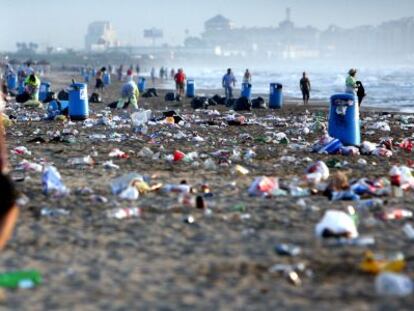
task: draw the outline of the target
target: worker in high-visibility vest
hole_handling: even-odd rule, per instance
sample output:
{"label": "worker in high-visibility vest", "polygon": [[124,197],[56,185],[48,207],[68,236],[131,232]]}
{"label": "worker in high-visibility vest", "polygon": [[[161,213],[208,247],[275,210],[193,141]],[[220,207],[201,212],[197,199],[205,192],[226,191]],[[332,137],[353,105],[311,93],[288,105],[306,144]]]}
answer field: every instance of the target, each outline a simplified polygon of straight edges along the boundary
{"label": "worker in high-visibility vest", "polygon": [[34,74],[36,73],[32,73],[26,78],[25,83],[25,92],[29,95],[31,100],[39,101],[39,91],[41,83],[40,79]]}

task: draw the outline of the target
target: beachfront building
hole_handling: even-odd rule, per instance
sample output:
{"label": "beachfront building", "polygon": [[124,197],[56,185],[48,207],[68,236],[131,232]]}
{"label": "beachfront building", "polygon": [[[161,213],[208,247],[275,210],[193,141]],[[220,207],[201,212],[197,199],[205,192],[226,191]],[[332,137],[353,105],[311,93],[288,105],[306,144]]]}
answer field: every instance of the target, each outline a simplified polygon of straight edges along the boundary
{"label": "beachfront building", "polygon": [[218,15],[208,20],[204,24],[204,31],[200,37],[190,37],[186,39],[185,46],[189,48],[200,48],[209,50],[212,54],[226,56],[235,55],[239,56],[256,55],[265,55],[271,57],[295,58],[318,57],[318,50],[317,52],[319,34],[318,30],[312,27],[296,27],[291,20],[291,12],[289,8],[286,11],[286,19],[279,23],[278,27],[236,27],[232,21],[222,15]]}
{"label": "beachfront building", "polygon": [[364,57],[371,60],[400,55],[414,57],[414,18],[404,18],[399,20],[386,22],[376,26],[364,25],[348,29],[333,25],[322,31],[311,26],[303,27],[297,27],[291,18],[291,11],[288,7],[286,11],[286,18],[276,26],[262,27],[237,27],[226,17],[218,15],[204,22],[204,30],[199,37],[190,37],[185,40],[184,45],[187,50],[196,51],[199,55],[203,50],[205,55],[226,56],[256,57],[260,59],[264,57],[286,59],[316,58],[320,57],[347,58]]}
{"label": "beachfront building", "polygon": [[116,38],[116,34],[114,29],[111,23],[107,21],[97,21],[89,24],[87,33],[85,37],[85,49],[88,51],[104,51],[110,47],[114,47],[120,45]]}

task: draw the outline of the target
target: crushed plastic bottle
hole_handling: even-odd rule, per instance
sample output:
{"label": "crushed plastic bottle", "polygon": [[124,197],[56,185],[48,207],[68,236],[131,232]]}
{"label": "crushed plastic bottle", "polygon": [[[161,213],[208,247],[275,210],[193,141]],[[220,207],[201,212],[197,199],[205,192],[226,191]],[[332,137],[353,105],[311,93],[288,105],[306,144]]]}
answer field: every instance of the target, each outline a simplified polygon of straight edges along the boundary
{"label": "crushed plastic bottle", "polygon": [[298,246],[290,244],[286,244],[284,243],[282,244],[277,244],[275,247],[275,251],[278,255],[285,256],[296,256],[300,254],[301,252],[301,248]]}
{"label": "crushed plastic bottle", "polygon": [[93,165],[96,163],[90,155],[87,156],[81,157],[69,159],[68,162],[69,165]]}
{"label": "crushed plastic bottle", "polygon": [[110,185],[111,187],[112,193],[118,195],[130,186],[135,182],[137,182],[144,181],[144,177],[142,175],[135,173],[131,173],[124,175],[112,180]]}
{"label": "crushed plastic bottle", "polygon": [[123,199],[124,200],[131,200],[129,201],[137,200],[139,197],[139,192],[137,188],[133,186],[129,186],[119,194],[119,198]]}
{"label": "crushed plastic bottle", "polygon": [[405,224],[403,227],[403,231],[406,235],[409,240],[414,240],[414,227],[410,224]]}
{"label": "crushed plastic bottle", "polygon": [[54,194],[58,195],[59,196],[63,195],[67,195],[69,192],[68,188],[66,188],[61,179],[61,177],[57,169],[53,166],[49,166],[44,169],[42,176],[42,183],[43,193],[47,195]]}
{"label": "crushed plastic bottle", "polygon": [[375,282],[375,286],[377,294],[383,296],[407,296],[412,294],[414,288],[412,280],[408,277],[404,275],[390,272],[383,272],[376,277]]}
{"label": "crushed plastic bottle", "polygon": [[317,161],[317,162],[313,164],[306,169],[306,181],[311,184],[315,185],[323,181],[328,179],[330,174],[328,166],[322,161]]}
{"label": "crushed plastic bottle", "polygon": [[383,220],[400,220],[406,218],[412,218],[413,216],[413,212],[409,210],[396,208],[397,209],[391,209],[383,212],[379,214],[379,218]]}
{"label": "crushed plastic bottle", "polygon": [[141,216],[142,212],[140,208],[134,208],[130,207],[132,208],[119,208],[107,211],[107,217],[110,218],[119,219],[119,220],[128,218],[139,217]]}
{"label": "crushed plastic bottle", "polygon": [[40,214],[42,216],[52,217],[67,216],[70,214],[70,211],[65,209],[59,208],[48,208],[46,207],[41,209]]}
{"label": "crushed plastic bottle", "polygon": [[191,193],[192,189],[193,188],[189,185],[185,184],[167,184],[163,186],[162,189],[163,192],[167,192],[183,194]]}

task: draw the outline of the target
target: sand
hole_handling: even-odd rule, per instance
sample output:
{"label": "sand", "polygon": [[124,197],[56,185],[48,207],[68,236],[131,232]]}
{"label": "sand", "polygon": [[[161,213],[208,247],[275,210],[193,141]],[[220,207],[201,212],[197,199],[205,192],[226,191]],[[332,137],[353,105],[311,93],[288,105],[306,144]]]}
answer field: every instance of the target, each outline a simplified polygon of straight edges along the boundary
{"label": "sand", "polygon": [[[134,134],[129,127],[109,129],[102,125],[84,129],[81,121],[72,126],[80,132],[74,144],[56,143],[35,144],[26,141],[39,136],[49,141],[46,131],[62,129],[62,123],[48,121],[19,123],[8,129],[7,137],[10,149],[23,145],[32,152],[32,156],[10,155],[14,176],[22,176],[15,166],[24,158],[37,162],[44,160],[55,164],[72,193],[67,198],[55,199],[41,194],[41,173],[27,173],[25,180],[17,183],[18,189],[31,200],[21,208],[22,212],[14,236],[0,258],[1,270],[36,269],[42,273],[45,282],[36,288],[6,292],[5,309],[30,310],[292,310],[375,310],[412,309],[413,298],[382,298],[375,293],[374,278],[359,271],[358,266],[366,247],[326,247],[314,236],[314,227],[326,210],[346,207],[351,202],[332,202],[320,195],[305,198],[308,208],[298,207],[297,198],[288,197],[260,198],[247,196],[247,188],[256,175],[276,176],[287,182],[294,176],[302,176],[309,163],[304,158],[328,160],[333,158],[350,163],[344,168],[330,171],[345,171],[350,178],[387,176],[392,163],[405,164],[412,154],[397,150],[391,159],[369,156],[351,157],[312,154],[306,150],[295,151],[285,145],[264,143],[254,140],[267,132],[287,132],[292,144],[299,135],[290,132],[293,119],[300,124],[306,116],[316,112],[328,113],[328,106],[321,103],[305,108],[294,100],[281,110],[258,110],[242,114],[249,118],[262,118],[268,115],[293,118],[285,122],[267,121],[268,128],[259,125],[220,127],[192,124],[190,128],[180,129],[186,133],[197,132],[207,142],[196,144],[187,139],[178,141],[161,135],[151,138]],[[129,172],[135,172],[154,177],[152,182],[177,183],[184,180],[198,188],[202,184],[208,184],[213,194],[209,207],[213,213],[209,215],[198,209],[180,206],[176,195],[151,193],[142,196],[135,203],[126,202],[111,194],[109,184],[112,179]],[[240,163],[251,171],[249,175],[240,178],[231,173],[234,163],[220,166],[216,171],[183,163],[172,164],[165,161],[139,158],[137,154],[145,145],[156,152],[161,144],[169,154],[178,149],[184,152],[197,151],[203,155],[222,149],[254,149],[258,156],[250,163]],[[359,227],[360,234],[374,236],[377,244],[369,248],[377,251],[403,251],[408,258],[407,275],[414,277],[413,248],[400,229],[405,221],[379,222],[371,226],[363,224]],[[162,91],[159,98],[141,99],[140,106],[155,112],[167,109],[179,110],[186,117],[197,115],[204,119],[209,119],[204,112],[193,112],[187,99],[178,104],[164,103]],[[296,287],[283,275],[269,272],[270,266],[281,264],[306,264],[306,272],[300,273],[302,285]],[[142,207],[142,217],[120,220],[106,218],[106,211],[116,207]],[[363,138],[375,142],[388,135],[397,140],[411,136],[412,131],[401,131],[399,121],[394,121],[391,133],[378,132],[368,136],[363,128]],[[104,170],[101,164],[108,160],[108,154],[114,146],[130,154],[130,159],[114,159],[120,170]],[[274,253],[276,243],[292,243],[302,248],[302,253],[295,257],[283,257]],[[88,155],[94,151],[95,166],[81,168],[67,164],[69,158]],[[39,210],[44,207],[68,209],[72,214],[60,217],[39,217]],[[389,206],[412,209],[413,195],[408,192],[403,199],[389,199]],[[122,140],[89,140],[89,134],[113,132],[122,133]],[[120,85],[115,81],[104,94],[105,104],[117,99]],[[67,84],[71,76],[61,74],[50,76],[55,90]],[[91,199],[89,194],[80,194],[75,189],[92,188],[93,194],[105,196],[109,202],[99,203]],[[165,125],[150,127],[149,133],[178,132]],[[92,119],[104,108],[104,104],[92,104]],[[312,133],[299,143],[312,143],[321,133]],[[279,159],[284,155],[295,156],[297,161],[286,164]],[[196,221],[192,224],[185,223],[183,219],[190,214]],[[361,167],[356,161],[361,158],[367,159],[369,165]],[[362,117],[379,115],[374,112],[364,112]],[[218,105],[218,111],[225,112],[226,108]]]}

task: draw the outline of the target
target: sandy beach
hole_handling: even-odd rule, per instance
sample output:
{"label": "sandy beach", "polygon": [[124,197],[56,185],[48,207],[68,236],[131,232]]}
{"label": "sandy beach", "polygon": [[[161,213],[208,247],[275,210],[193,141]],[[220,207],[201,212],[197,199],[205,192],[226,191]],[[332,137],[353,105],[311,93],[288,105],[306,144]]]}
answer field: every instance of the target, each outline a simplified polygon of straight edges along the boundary
{"label": "sandy beach", "polygon": [[[17,122],[6,130],[9,150],[25,145],[32,155],[17,155],[10,152],[11,168],[19,191],[29,199],[27,204],[21,207],[21,215],[13,237],[0,258],[1,270],[37,269],[43,276],[45,282],[36,288],[8,291],[0,308],[20,310],[340,310],[411,310],[414,298],[385,298],[375,294],[374,277],[357,269],[367,249],[379,252],[403,251],[408,265],[403,273],[414,278],[414,249],[400,228],[410,220],[364,222],[367,215],[362,216],[358,229],[361,236],[373,236],[376,244],[368,247],[348,246],[327,246],[315,236],[314,227],[328,209],[344,210],[355,201],[331,201],[321,195],[303,197],[277,196],[271,198],[251,197],[246,191],[256,176],[275,176],[285,183],[304,175],[306,167],[317,160],[330,161],[334,159],[341,164],[339,168],[330,168],[331,175],[341,170],[351,179],[387,177],[393,164],[406,165],[413,155],[396,147],[392,157],[327,155],[311,153],[309,149],[322,133],[315,130],[304,136],[300,131],[302,125],[318,116],[328,117],[329,103],[318,101],[305,108],[298,99],[288,99],[283,109],[240,112],[252,123],[244,126],[227,126],[225,119],[228,108],[216,105],[207,110],[193,111],[189,99],[174,103],[164,101],[165,90],[159,90],[159,97],[140,99],[139,106],[160,117],[163,111],[174,110],[182,115],[188,125],[176,127],[165,124],[150,125],[147,135],[133,133],[125,111],[114,111],[111,118],[120,117],[113,127],[102,125],[86,126],[81,122],[70,125],[56,121],[39,121]],[[111,193],[110,181],[131,171],[151,177],[151,183],[174,184],[184,180],[198,190],[206,184],[212,193],[206,200],[209,212],[180,204],[176,194],[152,192],[141,195],[137,201],[124,201]],[[391,115],[375,109],[363,109],[362,139],[377,143],[384,137],[392,137],[395,143],[413,135],[413,129],[402,130],[398,112],[390,108]],[[69,196],[57,199],[42,194],[41,173],[20,171],[18,167],[23,159],[38,163],[52,163],[57,167],[65,184],[71,191]],[[201,158],[199,166],[181,162],[175,163],[138,155],[144,147],[171,155],[176,149],[186,153],[197,151]],[[106,105],[118,98],[121,83],[114,81],[103,93],[104,104],[91,104],[90,119],[101,119]],[[105,212],[116,207],[139,207],[143,211],[141,217],[119,220],[108,218]],[[271,269],[275,264],[293,264],[305,267],[299,273],[301,285],[294,285],[286,276]],[[211,155],[218,150],[235,151],[254,151],[256,155],[251,161],[235,161]],[[55,73],[48,77],[55,92],[68,86],[72,78],[79,79],[78,75],[67,73]],[[386,197],[388,207],[413,209],[414,197],[408,190],[403,198]],[[273,250],[278,243],[291,243],[300,247],[302,251],[297,257],[280,256]],[[116,147],[130,155],[128,159],[112,159],[120,168],[116,170],[105,169],[102,164],[109,159],[108,154]],[[51,142],[51,133],[65,129],[77,132],[73,142]],[[40,211],[45,207],[68,209],[70,215],[55,217],[41,216]],[[88,155],[94,159],[95,165],[76,166],[69,164],[67,160]],[[381,118],[390,122],[391,131],[370,130],[369,125]],[[286,145],[264,139],[279,131],[285,133],[290,142]],[[236,163],[251,171],[245,177],[233,174]],[[212,159],[217,167],[209,168],[202,164],[207,159]],[[25,114],[24,110],[9,109],[6,114]],[[205,140],[196,143],[191,139],[196,134]],[[215,91],[196,91],[213,96]],[[176,139],[179,132],[186,134],[186,138]],[[28,142],[43,137],[44,143]],[[95,133],[105,135],[105,139],[96,139]],[[194,219],[193,223],[185,221],[190,214]],[[359,159],[366,159],[367,165],[360,165]],[[209,114],[214,108],[221,114]],[[89,94],[94,89],[90,83]],[[103,203],[99,196],[108,200]]]}

